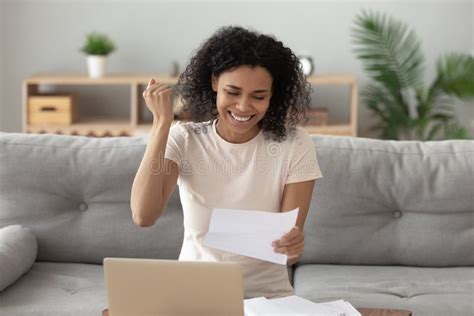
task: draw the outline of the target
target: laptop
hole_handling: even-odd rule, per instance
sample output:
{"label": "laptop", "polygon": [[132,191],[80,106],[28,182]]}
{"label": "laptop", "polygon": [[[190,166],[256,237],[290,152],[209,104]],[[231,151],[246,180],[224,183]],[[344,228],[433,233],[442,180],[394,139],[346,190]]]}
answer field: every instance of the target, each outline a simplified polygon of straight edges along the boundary
{"label": "laptop", "polygon": [[103,259],[104,273],[107,292],[109,316],[189,315],[226,315],[244,316],[243,299],[243,278],[242,269],[237,263],[205,262],[147,259],[119,258],[108,258]]}

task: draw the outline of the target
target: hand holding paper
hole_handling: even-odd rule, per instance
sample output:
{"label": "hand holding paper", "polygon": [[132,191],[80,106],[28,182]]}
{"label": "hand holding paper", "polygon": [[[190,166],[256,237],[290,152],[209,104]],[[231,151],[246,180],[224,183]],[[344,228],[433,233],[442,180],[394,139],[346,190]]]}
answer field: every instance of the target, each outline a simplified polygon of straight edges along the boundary
{"label": "hand holding paper", "polygon": [[290,231],[295,225],[299,209],[299,208],[286,212],[268,212],[252,210],[214,209],[210,220],[209,230],[204,239],[204,245],[210,247],[232,252],[239,254],[285,265],[288,258],[287,254],[275,253],[272,246],[272,242],[279,239]]}
{"label": "hand holding paper", "polygon": [[279,240],[273,242],[272,245],[276,252],[286,253],[289,259],[295,259],[299,257],[302,253],[304,248],[304,233],[299,227],[295,226],[288,233]]}

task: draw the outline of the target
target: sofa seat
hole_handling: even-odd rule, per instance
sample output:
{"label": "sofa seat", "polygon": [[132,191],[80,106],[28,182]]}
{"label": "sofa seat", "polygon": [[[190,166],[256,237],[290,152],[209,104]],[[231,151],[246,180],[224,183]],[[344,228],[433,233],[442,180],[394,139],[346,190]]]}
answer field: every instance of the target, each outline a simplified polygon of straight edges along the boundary
{"label": "sofa seat", "polygon": [[12,285],[0,293],[0,315],[10,316],[29,315],[41,316],[66,315],[101,315],[102,310],[106,308],[107,302],[102,265],[69,263],[35,262],[30,270]]}
{"label": "sofa seat", "polygon": [[357,307],[366,307],[404,309],[412,311],[414,316],[429,316],[440,315],[459,316],[474,315],[474,267],[460,267],[438,268],[395,266],[365,266],[309,264],[296,267],[294,277],[295,294],[313,301],[318,302],[343,298],[348,300],[351,304]]}

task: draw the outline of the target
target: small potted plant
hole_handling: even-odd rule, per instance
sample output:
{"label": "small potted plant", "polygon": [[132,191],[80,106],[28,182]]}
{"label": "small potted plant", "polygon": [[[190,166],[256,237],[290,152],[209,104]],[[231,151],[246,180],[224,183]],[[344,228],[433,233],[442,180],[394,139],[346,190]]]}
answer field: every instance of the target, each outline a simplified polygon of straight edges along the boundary
{"label": "small potted plant", "polygon": [[116,50],[116,46],[114,44],[106,35],[94,32],[87,34],[87,39],[85,44],[81,49],[81,51],[87,54],[87,63],[89,76],[93,78],[98,78],[104,76],[105,72],[106,72],[107,56],[111,53]]}

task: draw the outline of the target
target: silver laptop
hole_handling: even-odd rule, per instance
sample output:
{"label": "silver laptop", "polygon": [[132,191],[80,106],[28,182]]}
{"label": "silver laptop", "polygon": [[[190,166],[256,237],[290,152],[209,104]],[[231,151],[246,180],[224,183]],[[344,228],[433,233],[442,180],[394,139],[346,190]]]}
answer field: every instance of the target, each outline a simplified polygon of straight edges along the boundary
{"label": "silver laptop", "polygon": [[243,277],[241,267],[235,263],[199,262],[168,260],[119,258],[105,258],[103,262],[108,302],[109,316],[182,315],[244,315],[243,304]]}

